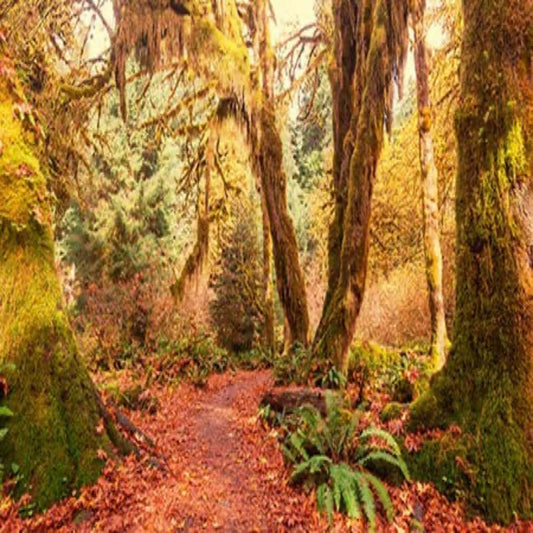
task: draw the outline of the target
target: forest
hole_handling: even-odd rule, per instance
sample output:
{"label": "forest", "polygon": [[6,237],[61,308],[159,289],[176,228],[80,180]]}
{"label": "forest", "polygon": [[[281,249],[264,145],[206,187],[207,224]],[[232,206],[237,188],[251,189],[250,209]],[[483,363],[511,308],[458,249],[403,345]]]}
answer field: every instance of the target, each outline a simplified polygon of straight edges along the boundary
{"label": "forest", "polygon": [[533,532],[533,0],[0,0],[0,532],[46,531],[256,531]]}

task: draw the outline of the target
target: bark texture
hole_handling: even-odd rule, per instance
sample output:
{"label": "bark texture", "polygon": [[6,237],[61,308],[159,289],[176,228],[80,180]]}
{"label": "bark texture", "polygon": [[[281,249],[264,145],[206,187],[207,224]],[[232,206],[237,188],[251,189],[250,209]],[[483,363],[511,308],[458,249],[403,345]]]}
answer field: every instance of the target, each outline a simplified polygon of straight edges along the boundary
{"label": "bark texture", "polygon": [[357,52],[357,29],[358,9],[356,0],[333,2],[334,25],[336,29],[334,37],[334,58],[329,74],[332,93],[333,115],[333,140],[334,144],[333,171],[334,217],[329,229],[328,240],[328,286],[324,304],[324,310],[328,308],[340,276],[340,259],[343,236],[343,225],[346,208],[346,199],[350,160],[353,152],[353,139],[346,136],[352,126],[351,122],[357,115],[354,102],[355,96],[354,76],[355,72]]}
{"label": "bark texture", "polygon": [[7,466],[14,462],[19,465],[22,478],[19,489],[30,492],[39,508],[45,507],[70,492],[71,488],[96,480],[104,462],[97,457],[100,447],[112,453],[111,441],[120,442],[118,434],[110,421],[106,431],[98,432],[97,427],[103,414],[103,409],[89,376],[80,359],[67,317],[62,309],[62,296],[55,270],[51,215],[45,181],[29,134],[14,114],[16,83],[7,67],[9,60],[0,56],[5,71],[0,76],[0,219],[0,366],[9,385],[8,395],[0,399],[0,404],[8,406],[15,415],[5,423],[8,429],[7,437],[0,443],[0,455]]}
{"label": "bark texture", "polygon": [[272,278],[272,241],[269,216],[264,195],[262,189],[260,188],[262,218],[263,252],[263,281],[264,313],[264,347],[269,353],[273,354],[275,350],[274,302]]}
{"label": "bark texture", "polygon": [[[348,164],[346,190],[342,226],[340,220],[333,220],[336,226],[330,234],[335,240],[330,246],[330,282],[335,283],[334,287],[328,287],[329,296],[314,340],[314,352],[318,357],[331,359],[341,370],[346,370],[348,351],[355,332],[356,321],[361,307],[365,287],[369,242],[369,226],[371,210],[371,200],[377,164],[382,147],[385,125],[390,127],[394,79],[399,80],[405,58],[407,46],[407,3],[403,1],[393,3],[381,0],[358,1],[355,5],[349,0],[333,0],[334,13],[352,13],[351,19],[356,23],[353,29],[355,38],[342,36],[343,26],[351,23],[336,15],[336,33],[341,32],[340,48],[357,43],[356,50],[337,51],[337,67],[340,77],[349,77],[343,57],[347,54],[356,54],[354,88],[350,125],[343,142],[344,152],[340,172],[342,177],[343,166]],[[331,264],[335,269],[339,234],[342,238],[338,267],[338,273],[332,272]],[[343,92],[337,91],[339,97]]]}
{"label": "bark texture", "polygon": [[471,502],[491,520],[510,522],[516,514],[529,517],[533,514],[533,252],[533,79],[532,58],[533,12],[531,0],[471,0],[462,2],[465,22],[461,68],[461,103],[455,119],[459,150],[456,209],[457,227],[457,288],[453,346],[444,369],[433,378],[429,392],[412,406],[412,426],[440,426],[453,422],[462,427],[465,452],[472,474],[469,483]]}
{"label": "bark texture", "polygon": [[296,343],[306,346],[309,341],[309,319],[304,275],[299,261],[298,246],[295,229],[287,204],[287,180],[283,165],[283,148],[276,120],[274,92],[274,53],[271,47],[267,11],[268,7],[266,0],[258,0],[255,5],[255,25],[254,46],[259,62],[259,101],[254,103],[256,108],[252,114],[252,142],[254,154],[254,167],[260,178],[262,192],[268,216],[272,239],[278,293],[285,315],[288,326],[288,336],[286,340],[289,345]]}
{"label": "bark texture", "polygon": [[424,24],[425,0],[414,0],[411,14],[414,33],[414,52],[417,86],[419,149],[422,183],[423,218],[424,230],[424,250],[428,290],[431,332],[431,345],[430,352],[434,370],[440,370],[445,363],[448,340],[447,335],[443,290],[443,269],[439,227],[438,180],[438,172],[435,163],[433,141],[431,130],[431,108],[429,84],[429,72],[428,53],[426,45],[426,30]]}
{"label": "bark texture", "polygon": [[273,246],[278,294],[284,310],[289,330],[288,345],[296,343],[307,345],[309,332],[309,321],[307,305],[307,299],[304,276],[300,264],[295,229],[288,208],[286,190],[287,186],[285,173],[283,169],[283,152],[281,139],[277,128],[275,111],[269,103],[265,102],[259,112],[259,138],[256,155],[256,163],[259,173],[269,219]]}

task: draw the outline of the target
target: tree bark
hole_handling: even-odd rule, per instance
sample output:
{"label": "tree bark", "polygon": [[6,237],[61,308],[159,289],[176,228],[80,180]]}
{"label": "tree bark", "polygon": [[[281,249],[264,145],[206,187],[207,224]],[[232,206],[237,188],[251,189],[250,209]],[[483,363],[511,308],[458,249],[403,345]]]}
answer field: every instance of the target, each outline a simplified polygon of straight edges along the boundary
{"label": "tree bark", "polygon": [[265,199],[261,186],[260,189],[262,219],[263,249],[263,278],[264,316],[264,348],[272,355],[275,351],[274,300],[273,296],[272,273],[271,269],[272,265],[272,241],[269,217]]}
{"label": "tree bark", "polygon": [[354,77],[356,65],[357,49],[357,24],[358,10],[356,0],[333,0],[333,7],[334,24],[336,29],[334,39],[334,60],[329,75],[332,93],[333,115],[333,140],[334,144],[333,171],[334,218],[329,227],[328,242],[328,286],[323,307],[324,311],[328,308],[340,276],[340,260],[343,236],[343,225],[347,202],[347,194],[349,171],[349,164],[353,151],[353,140],[351,136],[347,137],[358,111],[355,107],[355,90]]}
{"label": "tree bark", "polygon": [[[353,142],[353,151],[350,157],[345,210],[342,226],[342,242],[338,278],[334,289],[329,287],[332,294],[324,310],[314,341],[314,352],[318,357],[331,359],[340,370],[347,371],[348,351],[355,332],[356,321],[361,307],[365,287],[369,242],[369,228],[371,209],[371,200],[377,164],[382,146],[385,123],[390,124],[392,101],[393,75],[401,71],[405,55],[407,36],[407,8],[404,2],[387,3],[381,0],[368,1],[357,19],[357,42],[366,43],[357,53],[355,69],[358,86],[354,94],[354,107],[356,114],[351,119],[351,127],[345,137],[344,147]],[[334,8],[338,8],[338,4],[349,0],[334,0]],[[345,42],[350,46],[350,39]]]}
{"label": "tree bark", "polygon": [[517,516],[531,517],[533,513],[533,213],[533,78],[531,36],[533,25],[533,8],[530,0],[472,0],[463,2],[464,28],[461,73],[461,101],[456,118],[456,132],[459,146],[456,206],[457,234],[457,288],[453,346],[444,369],[433,378],[429,392],[412,406],[412,426],[440,426],[454,422],[462,427],[469,460],[476,475],[472,481],[471,502],[491,520],[509,522]]}
{"label": "tree bark", "polygon": [[304,275],[299,262],[298,247],[294,226],[288,209],[286,191],[287,186],[285,173],[283,169],[283,152],[281,140],[277,129],[275,111],[268,103],[264,102],[258,116],[259,126],[259,137],[256,155],[256,166],[259,173],[269,219],[273,246],[278,294],[284,310],[289,328],[288,345],[296,343],[306,346],[309,340],[309,319]]}
{"label": "tree bark", "polygon": [[431,130],[431,109],[429,85],[429,73],[428,54],[426,44],[426,31],[424,25],[425,0],[415,0],[411,14],[415,39],[414,52],[417,87],[419,149],[422,183],[424,250],[428,291],[431,330],[430,353],[433,368],[436,372],[441,369],[445,362],[448,343],[443,292],[443,269],[439,230],[438,179],[438,172],[435,163],[433,141]]}
{"label": "tree bark", "polygon": [[28,491],[40,508],[48,506],[73,488],[96,480],[104,463],[97,455],[100,448],[112,452],[111,442],[121,443],[121,438],[110,421],[102,431],[96,429],[104,413],[92,382],[80,358],[68,320],[63,310],[60,286],[55,269],[51,214],[45,179],[35,155],[30,133],[25,130],[21,121],[15,117],[16,83],[14,71],[6,70],[9,60],[1,55],[0,60],[6,73],[0,74],[0,204],[0,373],[10,386],[6,397],[0,397],[0,404],[8,406],[15,415],[6,421],[7,437],[0,444],[0,456],[7,467],[12,463],[19,464],[21,477],[20,490]]}
{"label": "tree bark", "polygon": [[289,328],[288,345],[298,343],[306,346],[309,341],[309,321],[305,280],[299,260],[297,238],[287,203],[287,180],[283,167],[283,146],[277,126],[274,93],[274,55],[270,43],[267,9],[267,1],[257,0],[255,7],[255,24],[254,47],[259,63],[260,78],[258,81],[261,98],[252,114],[252,142],[254,154],[254,167],[260,178],[262,192],[264,196],[271,231],[278,292]]}

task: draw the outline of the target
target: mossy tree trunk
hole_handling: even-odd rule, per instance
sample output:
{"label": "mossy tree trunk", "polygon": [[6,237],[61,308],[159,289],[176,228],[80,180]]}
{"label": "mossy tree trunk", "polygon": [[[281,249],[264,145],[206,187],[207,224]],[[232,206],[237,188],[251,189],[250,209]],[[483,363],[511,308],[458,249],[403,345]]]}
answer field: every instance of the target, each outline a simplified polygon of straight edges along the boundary
{"label": "mossy tree trunk", "polygon": [[0,456],[6,465],[19,464],[21,477],[20,489],[30,492],[39,507],[45,507],[70,492],[71,488],[96,480],[104,463],[97,455],[100,448],[111,451],[111,441],[120,442],[119,435],[111,425],[105,430],[96,430],[104,412],[88,373],[80,360],[69,322],[62,308],[62,296],[55,268],[51,216],[45,181],[30,138],[19,119],[15,118],[15,75],[7,58],[0,56],[3,71],[0,76],[0,367],[9,386],[8,396],[0,398],[0,403],[9,407],[15,415],[5,422],[8,429],[7,437],[0,443]]}
{"label": "mossy tree trunk", "polygon": [[430,353],[434,370],[440,370],[445,363],[448,340],[447,335],[443,290],[442,255],[440,242],[438,192],[438,172],[435,163],[433,141],[431,130],[431,109],[429,85],[429,72],[428,53],[426,45],[426,33],[424,23],[425,0],[413,0],[411,15],[414,33],[414,50],[417,90],[419,149],[422,183],[423,218],[424,234],[424,250],[429,303],[431,330]]}
{"label": "mossy tree trunk", "polygon": [[304,275],[299,262],[298,247],[294,226],[288,208],[286,190],[287,186],[285,173],[283,169],[283,152],[281,139],[277,130],[275,110],[269,103],[264,102],[259,112],[259,126],[260,136],[258,150],[256,154],[257,162],[270,225],[273,246],[278,294],[287,320],[289,337],[287,340],[289,345],[296,343],[306,346],[309,340],[309,319],[307,305],[307,299]]}
{"label": "mossy tree trunk", "polygon": [[337,30],[334,36],[333,62],[329,74],[332,93],[333,117],[333,140],[334,144],[333,173],[334,216],[329,228],[328,241],[328,284],[323,308],[327,310],[340,276],[340,259],[343,236],[343,225],[347,202],[347,196],[349,165],[353,151],[353,137],[346,137],[358,112],[354,107],[355,92],[354,77],[356,65],[357,49],[357,38],[356,34],[358,11],[356,0],[333,0],[333,9],[334,23]]}
{"label": "mossy tree trunk", "polygon": [[356,39],[341,39],[342,46],[353,46],[355,41],[360,48],[346,50],[347,54],[356,54],[355,72],[356,86],[352,103],[351,126],[345,136],[343,145],[346,150],[352,142],[353,150],[349,159],[345,210],[342,225],[342,241],[338,277],[334,287],[327,288],[331,295],[326,303],[314,341],[314,351],[317,357],[331,359],[339,369],[346,370],[348,350],[355,332],[356,321],[361,307],[365,288],[369,243],[369,229],[372,193],[377,165],[382,146],[385,124],[390,125],[394,77],[400,78],[407,44],[407,4],[402,1],[391,3],[381,0],[359,2],[354,6],[347,0],[334,0],[334,11],[340,9],[344,2],[345,8],[353,15],[348,21],[336,16],[336,32],[340,32],[344,24],[354,23]]}
{"label": "mossy tree trunk", "polygon": [[457,288],[453,346],[444,369],[433,378],[429,392],[412,406],[412,427],[457,423],[463,430],[463,438],[468,445],[467,457],[474,472],[471,489],[472,502],[491,520],[510,522],[515,515],[531,517],[533,513],[533,159],[533,73],[532,62],[533,12],[531,0],[471,0],[463,2],[464,28],[461,74],[461,102],[455,119],[459,151],[456,208],[457,230]]}
{"label": "mossy tree trunk", "polygon": [[254,167],[259,175],[271,231],[278,292],[288,326],[288,344],[300,343],[305,346],[309,343],[309,319],[304,275],[300,263],[295,229],[287,204],[287,180],[283,165],[283,147],[276,121],[274,90],[274,54],[270,42],[267,11],[267,1],[257,0],[255,8],[256,33],[254,37],[256,53],[259,59],[260,71],[260,101],[255,103],[257,108],[253,113],[252,126],[252,143],[254,151]]}
{"label": "mossy tree trunk", "polygon": [[264,309],[264,347],[267,352],[273,354],[275,350],[275,332],[274,317],[275,319],[272,274],[272,241],[270,225],[266,203],[262,189],[260,190],[261,200],[262,226],[263,268],[263,287]]}

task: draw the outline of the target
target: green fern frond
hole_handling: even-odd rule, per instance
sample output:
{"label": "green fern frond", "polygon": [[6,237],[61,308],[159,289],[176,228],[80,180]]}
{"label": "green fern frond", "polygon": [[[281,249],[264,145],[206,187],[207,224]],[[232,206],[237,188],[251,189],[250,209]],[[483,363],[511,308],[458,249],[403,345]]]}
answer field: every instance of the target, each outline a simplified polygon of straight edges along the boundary
{"label": "green fern frond", "polygon": [[359,438],[364,441],[369,439],[373,437],[381,440],[389,446],[396,456],[401,456],[401,452],[400,448],[398,444],[392,435],[386,431],[380,428],[371,427],[362,432]]}
{"label": "green fern frond", "polygon": [[361,509],[356,490],[354,486],[354,473],[350,466],[344,463],[340,463],[332,466],[331,471],[332,482],[338,485],[340,491],[341,497],[345,507],[347,515],[351,518],[360,519],[361,517]]}
{"label": "green fern frond", "polygon": [[297,483],[301,477],[307,474],[313,476],[322,472],[329,466],[332,462],[330,458],[326,456],[321,455],[319,456],[314,456],[296,466],[290,478],[290,483]]}
{"label": "green fern frond", "polygon": [[289,462],[293,463],[297,463],[298,459],[296,455],[292,452],[291,448],[286,445],[282,445],[282,452],[284,456]]}
{"label": "green fern frond", "polygon": [[404,460],[400,457],[394,457],[391,453],[384,450],[376,450],[369,453],[363,458],[359,462],[360,465],[365,466],[369,463],[382,461],[386,463],[396,467],[401,471],[404,476],[406,480],[410,481],[410,475],[406,464]]}
{"label": "green fern frond", "polygon": [[318,486],[316,493],[317,505],[318,510],[322,513],[326,512],[329,524],[331,524],[333,520],[333,497],[331,489],[326,483],[323,483]]}
{"label": "green fern frond", "polygon": [[369,531],[374,532],[376,529],[376,516],[374,496],[370,488],[369,483],[366,477],[366,473],[360,472],[354,472],[355,483],[361,499],[364,512],[368,522]]}
{"label": "green fern frond", "polygon": [[382,505],[386,515],[388,521],[392,522],[394,515],[394,508],[387,489],[380,479],[366,471],[365,476]]}
{"label": "green fern frond", "polygon": [[309,460],[309,455],[305,449],[303,445],[304,443],[304,439],[299,432],[295,432],[290,435],[289,440],[290,443],[293,447],[305,460]]}

